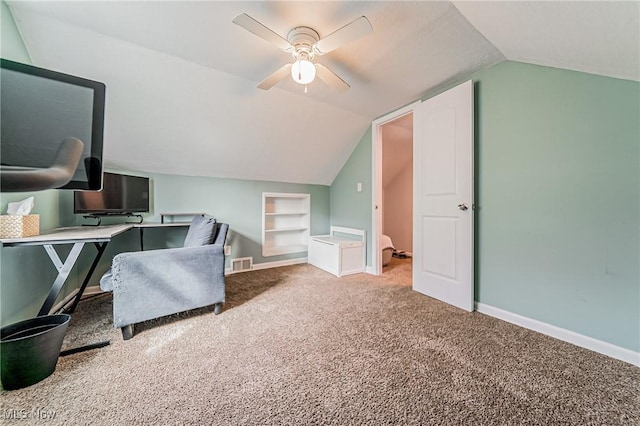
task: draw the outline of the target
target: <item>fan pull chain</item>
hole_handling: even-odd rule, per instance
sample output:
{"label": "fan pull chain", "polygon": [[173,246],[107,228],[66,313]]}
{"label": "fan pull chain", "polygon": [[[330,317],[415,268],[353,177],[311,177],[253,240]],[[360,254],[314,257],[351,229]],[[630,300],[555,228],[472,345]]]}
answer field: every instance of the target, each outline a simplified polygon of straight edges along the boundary
{"label": "fan pull chain", "polygon": [[309,86],[305,85],[304,90],[305,95],[308,91],[307,88]]}

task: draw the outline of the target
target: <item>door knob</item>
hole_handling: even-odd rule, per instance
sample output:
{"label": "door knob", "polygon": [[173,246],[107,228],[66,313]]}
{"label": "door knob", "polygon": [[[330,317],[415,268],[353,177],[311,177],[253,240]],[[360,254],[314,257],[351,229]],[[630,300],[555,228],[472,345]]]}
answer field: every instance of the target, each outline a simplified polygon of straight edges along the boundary
{"label": "door knob", "polygon": [[464,211],[468,210],[468,206],[464,203],[462,203],[457,206],[460,210]]}

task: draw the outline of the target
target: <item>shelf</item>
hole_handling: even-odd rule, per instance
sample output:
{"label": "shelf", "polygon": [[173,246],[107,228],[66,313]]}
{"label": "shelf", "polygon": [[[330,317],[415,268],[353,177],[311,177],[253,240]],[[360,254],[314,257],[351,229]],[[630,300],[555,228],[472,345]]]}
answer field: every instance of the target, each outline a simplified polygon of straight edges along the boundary
{"label": "shelf", "polygon": [[306,252],[308,247],[307,243],[310,232],[310,194],[280,193],[263,193],[262,255],[266,257],[292,253]]}
{"label": "shelf", "polygon": [[273,213],[265,213],[265,216],[285,216],[289,215],[293,216],[304,215],[308,214],[308,212],[275,212]]}
{"label": "shelf", "polygon": [[284,232],[303,231],[308,230],[308,228],[306,227],[291,227],[287,228],[280,228],[270,229],[266,229],[263,231],[269,233],[272,232]]}
{"label": "shelf", "polygon": [[191,216],[192,217],[200,215],[205,215],[205,213],[160,213],[161,219],[161,223],[164,224],[165,222],[165,218],[167,217],[171,217],[173,221],[174,220],[176,216],[177,217]]}
{"label": "shelf", "polygon": [[186,227],[190,226],[191,222],[177,222],[159,223],[143,222],[143,223],[135,225],[136,228],[149,228],[160,227],[164,228],[171,227]]}

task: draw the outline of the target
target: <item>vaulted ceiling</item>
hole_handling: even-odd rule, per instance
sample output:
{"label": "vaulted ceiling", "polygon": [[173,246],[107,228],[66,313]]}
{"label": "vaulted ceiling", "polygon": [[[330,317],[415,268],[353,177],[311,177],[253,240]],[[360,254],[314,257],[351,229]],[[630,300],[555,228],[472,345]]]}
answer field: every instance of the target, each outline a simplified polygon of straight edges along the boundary
{"label": "vaulted ceiling", "polygon": [[[107,99],[104,160],[107,167],[136,171],[320,184],[330,184],[374,119],[415,100],[435,88],[454,82],[507,59],[640,81],[640,2],[421,2],[338,1],[320,2],[204,2],[169,1],[49,2],[7,1],[34,64],[107,83]],[[302,25],[314,28],[322,38],[363,14],[371,21],[373,32],[317,59],[352,85],[346,93],[335,93],[316,78],[305,95],[303,88],[287,78],[266,92],[255,86],[292,57],[231,22],[235,16],[245,12],[285,38],[291,28]]]}

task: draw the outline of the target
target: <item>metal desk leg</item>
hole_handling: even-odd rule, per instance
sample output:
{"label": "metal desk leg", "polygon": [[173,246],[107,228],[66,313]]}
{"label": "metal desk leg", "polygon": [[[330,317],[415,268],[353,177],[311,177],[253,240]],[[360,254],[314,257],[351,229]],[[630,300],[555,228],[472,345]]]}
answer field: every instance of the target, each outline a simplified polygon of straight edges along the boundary
{"label": "metal desk leg", "polygon": [[90,268],[86,275],[82,284],[76,296],[72,305],[68,311],[68,313],[73,313],[83,294],[106,248],[108,241],[100,243],[96,242],[94,244],[98,251]]}
{"label": "metal desk leg", "polygon": [[73,246],[67,258],[63,263],[52,245],[46,243],[44,247],[51,260],[58,271],[58,275],[45,301],[38,314],[38,316],[48,315],[56,300],[63,286],[79,256],[84,244],[83,242],[76,242]]}

